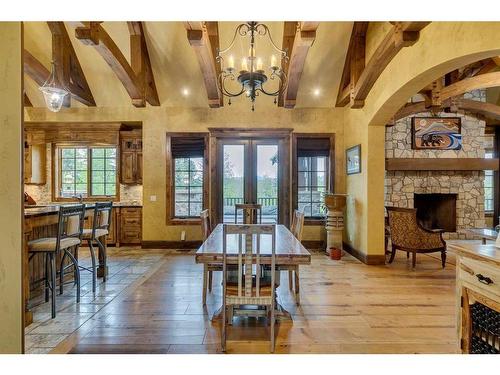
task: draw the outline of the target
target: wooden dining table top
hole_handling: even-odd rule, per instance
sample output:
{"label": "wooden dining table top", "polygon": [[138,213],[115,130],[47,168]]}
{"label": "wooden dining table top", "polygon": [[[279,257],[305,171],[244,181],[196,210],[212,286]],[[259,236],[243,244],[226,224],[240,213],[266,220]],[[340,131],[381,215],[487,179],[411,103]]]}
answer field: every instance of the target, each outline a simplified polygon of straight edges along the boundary
{"label": "wooden dining table top", "polygon": [[[311,255],[307,250],[284,225],[278,224],[276,227],[276,265],[284,265],[311,264]],[[223,259],[223,224],[218,224],[209,236],[203,243],[197,251],[195,255],[195,259],[196,263],[222,263]],[[261,263],[264,264],[270,262],[271,248],[271,235],[262,235],[260,242],[260,247]],[[227,254],[229,258],[236,258],[238,254],[237,235],[227,235]]]}

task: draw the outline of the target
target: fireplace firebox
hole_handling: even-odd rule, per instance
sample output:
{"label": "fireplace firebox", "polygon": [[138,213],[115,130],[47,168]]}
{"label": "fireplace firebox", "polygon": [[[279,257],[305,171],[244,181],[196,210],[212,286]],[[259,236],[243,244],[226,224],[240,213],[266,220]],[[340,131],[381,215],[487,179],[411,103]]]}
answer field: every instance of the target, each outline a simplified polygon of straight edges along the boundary
{"label": "fireplace firebox", "polygon": [[456,206],[457,194],[442,194],[438,193],[426,194],[420,194],[414,193],[414,206],[417,210],[417,218],[424,227],[430,229],[442,229],[446,232],[456,232]]}

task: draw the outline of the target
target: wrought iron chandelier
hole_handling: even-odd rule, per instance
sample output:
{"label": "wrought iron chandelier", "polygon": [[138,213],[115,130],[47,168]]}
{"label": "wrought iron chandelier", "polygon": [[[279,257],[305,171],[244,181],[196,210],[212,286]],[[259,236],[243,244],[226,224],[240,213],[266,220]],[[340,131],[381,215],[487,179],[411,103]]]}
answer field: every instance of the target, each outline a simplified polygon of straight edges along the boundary
{"label": "wrought iron chandelier", "polygon": [[[228,47],[217,52],[216,60],[221,64],[221,72],[218,78],[218,88],[222,95],[229,97],[228,105],[231,105],[231,98],[245,94],[251,100],[253,112],[255,109],[255,100],[261,91],[264,95],[275,96],[274,103],[278,103],[276,97],[283,93],[287,85],[287,80],[286,75],[281,68],[281,61],[288,61],[287,52],[277,47],[272,38],[269,28],[265,24],[256,22],[249,22],[240,24],[236,28],[232,40]],[[233,55],[230,55],[226,65],[223,55],[227,54],[233,47],[238,36],[244,38],[248,37],[250,42],[249,56],[241,60],[241,70],[237,71],[235,67]],[[266,37],[272,46],[279,54],[279,62],[275,55],[271,55],[269,67],[266,72],[261,58],[255,55],[255,36]],[[268,80],[277,80],[279,84],[277,90],[268,92],[264,86]],[[241,87],[238,91],[231,91],[228,87],[231,81],[237,81]]]}

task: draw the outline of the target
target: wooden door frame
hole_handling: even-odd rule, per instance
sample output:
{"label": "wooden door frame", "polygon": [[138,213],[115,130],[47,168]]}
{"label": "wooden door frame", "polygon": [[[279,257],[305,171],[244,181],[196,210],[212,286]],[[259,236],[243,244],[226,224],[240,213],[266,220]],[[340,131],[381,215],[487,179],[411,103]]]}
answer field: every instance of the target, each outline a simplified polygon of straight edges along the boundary
{"label": "wooden door frame", "polygon": [[278,222],[281,224],[289,225],[290,218],[291,192],[290,177],[291,169],[290,158],[291,156],[290,147],[292,128],[278,128],[274,129],[270,128],[255,129],[239,128],[208,128],[210,136],[210,196],[211,218],[213,223],[222,223],[219,213],[220,198],[222,195],[222,169],[217,167],[221,150],[221,140],[228,139],[276,139],[278,143],[280,165],[278,178],[280,186],[278,195],[279,211]]}

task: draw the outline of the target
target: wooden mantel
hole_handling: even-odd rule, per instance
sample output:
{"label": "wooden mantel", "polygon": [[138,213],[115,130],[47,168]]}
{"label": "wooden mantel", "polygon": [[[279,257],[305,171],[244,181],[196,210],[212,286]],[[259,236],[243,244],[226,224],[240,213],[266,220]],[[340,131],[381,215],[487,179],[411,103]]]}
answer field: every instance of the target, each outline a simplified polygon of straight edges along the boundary
{"label": "wooden mantel", "polygon": [[467,158],[386,158],[386,170],[389,171],[471,171],[488,170],[499,171],[499,159]]}

